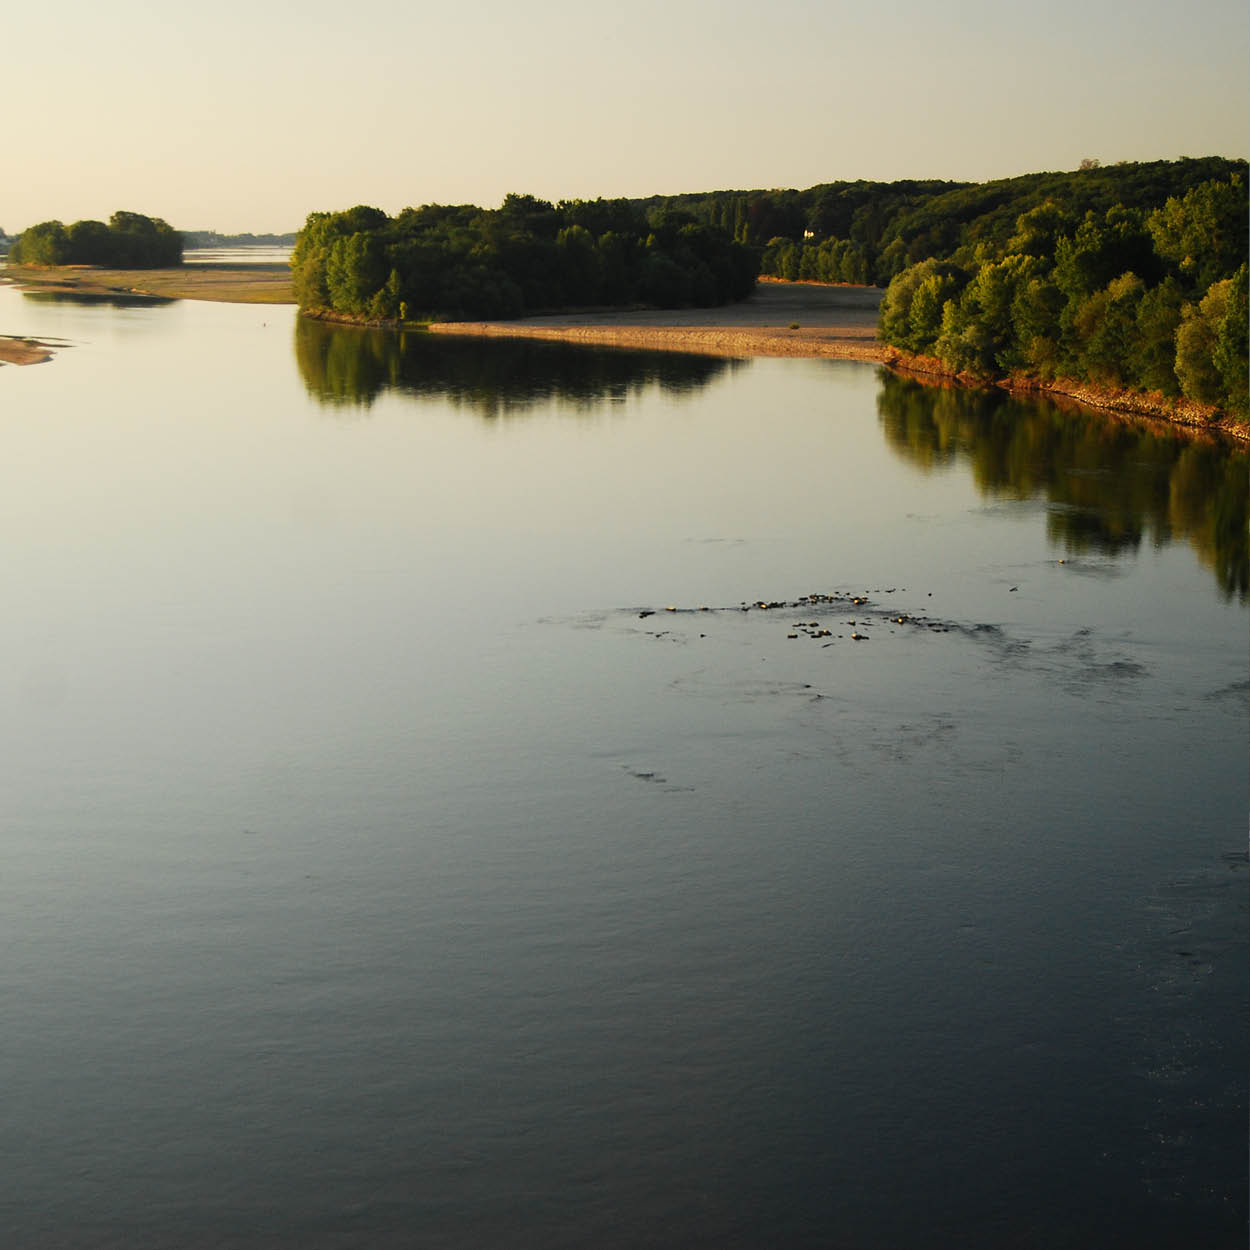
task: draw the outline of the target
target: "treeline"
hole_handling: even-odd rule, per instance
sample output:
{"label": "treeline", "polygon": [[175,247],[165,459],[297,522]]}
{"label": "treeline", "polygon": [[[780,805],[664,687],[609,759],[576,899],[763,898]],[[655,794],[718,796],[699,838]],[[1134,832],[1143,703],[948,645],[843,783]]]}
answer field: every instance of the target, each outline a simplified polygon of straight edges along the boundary
{"label": "treeline", "polygon": [[1247,216],[1250,211],[1244,164],[1227,178],[1202,182],[1154,207],[1126,202],[1077,214],[1061,202],[1048,200],[1017,216],[1011,236],[1003,244],[948,258],[930,257],[907,267],[890,282],[881,309],[881,337],[911,353],[935,356],[949,369],[987,378],[1022,376],[1048,381],[1060,377],[1196,400],[1247,417]]}
{"label": "treeline", "polygon": [[704,192],[671,196],[657,196],[633,201],[648,217],[675,210],[689,213],[732,234],[738,241],[761,247],[774,237],[800,242],[806,237],[839,237],[870,246],[878,242],[894,220],[911,208],[971,184],[946,180],[902,180],[891,182],[858,180],[819,184],[804,190],[790,188],[766,190]]}
{"label": "treeline", "polygon": [[1151,211],[1203,182],[1226,180],[1245,169],[1245,162],[1212,157],[1106,166],[1087,161],[1079,171],[1036,173],[978,184],[945,181],[833,182],[799,190],[718,191],[630,201],[651,218],[676,209],[724,230],[737,241],[761,250],[761,273],[781,278],[887,284],[903,269],[931,257],[969,266],[990,255],[1003,256],[1019,215],[1050,201],[1078,221],[1089,211],[1102,215],[1119,203]]}
{"label": "treeline", "polygon": [[294,245],[297,236],[295,232],[280,234],[255,234],[251,233],[231,234],[223,234],[209,230],[181,231],[184,248],[199,249],[253,247],[289,247]]}
{"label": "treeline", "polygon": [[106,223],[94,220],[79,220],[67,226],[56,220],[39,223],[24,230],[10,249],[9,258],[12,263],[43,265],[83,264],[119,268],[159,268],[181,265],[183,244],[181,234],[161,219],[118,210]]}
{"label": "treeline", "polygon": [[402,321],[435,318],[508,318],[560,308],[646,304],[662,307],[707,306],[745,298],[754,287],[757,271],[756,252],[688,213],[669,211],[652,220],[627,200],[571,201],[557,205],[526,195],[511,194],[496,211],[470,205],[409,207],[393,218],[375,208],[360,206],[340,212],[311,214],[299,234],[291,260],[296,297],[301,309],[378,321]]}

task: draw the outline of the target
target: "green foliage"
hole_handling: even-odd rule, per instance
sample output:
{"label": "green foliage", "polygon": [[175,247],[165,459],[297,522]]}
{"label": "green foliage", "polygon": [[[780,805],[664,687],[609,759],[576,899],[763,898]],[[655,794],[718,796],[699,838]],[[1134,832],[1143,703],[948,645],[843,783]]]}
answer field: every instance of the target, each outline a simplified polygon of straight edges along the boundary
{"label": "green foliage", "polygon": [[112,258],[106,263],[123,268],[154,268],[178,265],[182,260],[182,236],[161,219],[130,212],[118,211],[109,218],[109,232],[112,237]]}
{"label": "green foliage", "polygon": [[373,235],[364,231],[336,237],[330,245],[325,268],[325,283],[333,306],[341,311],[360,316],[366,315],[376,293],[380,292],[387,279],[388,269],[382,249]]}
{"label": "green foliage", "polygon": [[25,230],[10,254],[15,262],[43,265],[84,264],[121,268],[159,268],[179,265],[182,261],[182,236],[162,220],[128,212],[116,212],[107,224],[92,220],[77,221],[67,228],[59,221],[44,222]]}
{"label": "green foliage", "polygon": [[[1105,228],[1108,210],[1125,205],[1143,215],[1136,228],[1173,198],[1180,200],[1204,183],[1229,183],[1246,177],[1246,162],[1215,158],[1123,164],[1068,172],[1031,174],[982,184],[945,182],[827,183],[801,191],[717,192],[640,201],[653,219],[667,207],[679,207],[705,221],[734,229],[734,238],[763,249],[774,239],[787,239],[801,249],[798,272],[815,272],[809,253],[831,240],[855,243],[865,257],[864,276],[854,280],[841,275],[823,280],[872,281],[884,286],[907,267],[930,257],[969,267],[1017,253],[1054,260],[1057,239],[1073,234],[1089,212]],[[1145,271],[1140,254],[1107,261],[1101,272],[1092,274],[1086,296],[1127,270],[1138,273],[1148,285],[1161,275]],[[784,277],[765,255],[760,271]],[[1146,253],[1157,266],[1164,253]],[[1244,214],[1239,231],[1244,246]]]}
{"label": "green foliage", "polygon": [[[1048,380],[1054,376],[1060,359],[1061,313],[1064,307],[1064,295],[1049,277],[1033,276],[1020,281],[1011,308],[1015,352],[1022,368]],[[1037,257],[1039,267],[1045,264],[1046,257]]]}
{"label": "green foliage", "polygon": [[1226,181],[1205,182],[1191,189],[1182,198],[1170,197],[1162,207],[1151,214],[1147,223],[1157,252],[1194,291],[1205,291],[1212,283],[1230,274],[1247,261],[1246,187],[1244,176],[1234,175]]}
{"label": "green foliage", "polygon": [[941,332],[943,311],[946,303],[957,299],[966,282],[966,275],[954,266],[930,259],[908,268],[890,282],[881,305],[881,335],[887,341],[912,352],[925,353],[932,351]]}
{"label": "green foliage", "polygon": [[508,195],[498,210],[432,205],[406,209],[393,219],[376,209],[361,206],[338,213],[312,213],[298,237],[291,261],[296,298],[302,308],[373,320],[512,317],[538,310],[645,302],[667,307],[716,304],[743,298],[753,289],[757,270],[753,252],[690,214],[675,210],[660,214],[651,225],[626,201],[572,201],[556,206],[531,196]]}
{"label": "green foliage", "polygon": [[1154,253],[1150,233],[1146,230],[1140,211],[1116,205],[1101,216],[1088,212],[1072,236],[1059,236],[1055,249],[1054,277],[1057,284],[1071,300],[1080,300],[1103,288],[1115,277],[1130,271],[1151,282],[1161,275],[1162,266]]}
{"label": "green foliage", "polygon": [[1248,330],[1248,268],[1244,262],[1233,277],[1226,295],[1225,311],[1216,328],[1216,340],[1212,353],[1212,359],[1222,378],[1224,393],[1224,404],[1228,409],[1244,419],[1250,414],[1250,380],[1248,376],[1250,360],[1250,334]]}
{"label": "green foliage", "polygon": [[62,222],[54,220],[36,224],[24,230],[10,251],[10,259],[16,263],[40,265],[60,265],[68,262],[69,252],[69,236]]}
{"label": "green foliage", "polygon": [[1078,367],[1081,375],[1099,383],[1118,386],[1133,378],[1138,312],[1144,292],[1144,283],[1132,273],[1126,273],[1099,291],[1081,301],[1075,310],[1073,320],[1079,343]]}
{"label": "green foliage", "polygon": [[960,318],[963,328],[956,351],[960,357],[957,367],[988,375],[1002,374],[1022,363],[1022,356],[1015,346],[1014,308],[1020,289],[1033,278],[1037,267],[1034,257],[1010,256],[1001,261],[983,264],[966,287],[959,301]]}
{"label": "green foliage", "polygon": [[1180,387],[1175,373],[1176,333],[1181,320],[1182,298],[1179,284],[1170,276],[1156,287],[1143,293],[1137,309],[1136,341],[1132,356],[1132,375],[1141,388],[1171,396],[1180,395]]}
{"label": "green foliage", "polygon": [[107,265],[113,253],[113,236],[109,226],[102,222],[94,220],[80,220],[68,227],[68,264]]}
{"label": "green foliage", "polygon": [[761,260],[761,271],[776,277],[792,281],[797,280],[800,275],[802,246],[780,235],[770,239],[764,250]]}
{"label": "green foliage", "polygon": [[[1067,205],[1051,197],[1019,214],[1003,255],[994,250],[997,233],[969,220],[965,237],[982,239],[955,252],[969,260],[967,280],[952,291],[950,262],[932,257],[907,265],[890,283],[882,303],[880,328],[883,339],[908,351],[937,354],[950,368],[992,378],[1021,371],[1046,380],[1063,375],[1107,385],[1180,395],[1245,416],[1247,411],[1246,244],[1246,179],[1235,169],[1228,178],[1193,180],[1196,170],[1208,171],[1213,162],[1176,162],[1170,169],[1192,180],[1187,189],[1151,209],[1150,202],[1099,204],[1076,216]],[[906,255],[905,238],[899,233],[878,256],[878,269]],[[1142,195],[1158,196],[1164,170],[1144,166],[1152,171]],[[1103,182],[1110,171],[1095,167],[1080,174],[1081,181]]]}
{"label": "green foliage", "polygon": [[1176,335],[1176,372],[1183,394],[1188,398],[1207,403],[1218,403],[1224,394],[1224,378],[1214,358],[1220,330],[1228,314],[1234,281],[1228,279],[1213,284],[1198,305],[1186,304],[1182,310],[1182,320]]}
{"label": "green foliage", "polygon": [[1070,215],[1053,200],[1048,199],[1037,206],[1021,214],[1017,219],[1015,233],[1007,240],[1007,253],[1032,256],[1047,264],[1053,264],[1058,240],[1066,235],[1071,234],[1076,224]]}

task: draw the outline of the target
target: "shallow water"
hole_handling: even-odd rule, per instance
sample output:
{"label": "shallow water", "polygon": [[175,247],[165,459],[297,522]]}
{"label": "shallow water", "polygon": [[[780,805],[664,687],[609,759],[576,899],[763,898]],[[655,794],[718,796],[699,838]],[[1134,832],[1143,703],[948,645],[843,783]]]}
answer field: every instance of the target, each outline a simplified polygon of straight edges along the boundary
{"label": "shallow water", "polygon": [[190,248],[184,250],[184,263],[190,265],[223,265],[242,266],[260,264],[268,266],[289,261],[292,250],[290,246],[245,245],[236,247]]}
{"label": "shallow water", "polygon": [[1246,458],[1045,405],[926,390],[858,364],[788,360],[741,363],[529,344],[422,340],[294,323],[290,310],[183,303],[120,308],[34,300],[0,288],[4,331],[73,342],[49,365],[0,371],[4,670],[0,906],[6,1110],[0,1129],[0,1220],[15,1245],[100,1246],[1032,1246],[1242,1244],[1246,1232]]}

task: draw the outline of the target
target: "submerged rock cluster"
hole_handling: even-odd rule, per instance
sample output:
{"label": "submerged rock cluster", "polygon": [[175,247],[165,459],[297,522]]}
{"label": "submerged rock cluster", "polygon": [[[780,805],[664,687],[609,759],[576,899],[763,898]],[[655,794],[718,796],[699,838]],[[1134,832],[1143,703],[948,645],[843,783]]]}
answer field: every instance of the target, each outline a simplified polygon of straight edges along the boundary
{"label": "submerged rock cluster", "polygon": [[[662,611],[666,614],[765,613],[796,613],[801,610],[819,608],[837,610],[862,609],[854,615],[837,622],[814,620],[790,620],[786,640],[810,639],[820,641],[823,646],[832,646],[837,640],[870,641],[872,635],[864,631],[875,626],[891,627],[908,626],[933,632],[951,632],[951,623],[918,614],[883,610],[872,597],[906,592],[907,588],[890,587],[857,594],[841,592],[814,592],[785,599],[760,598],[740,601],[736,606],[712,607],[702,605],[695,607],[668,606],[663,609],[643,608],[637,610],[638,619],[647,619]],[[661,631],[656,637],[666,636],[669,631]]]}

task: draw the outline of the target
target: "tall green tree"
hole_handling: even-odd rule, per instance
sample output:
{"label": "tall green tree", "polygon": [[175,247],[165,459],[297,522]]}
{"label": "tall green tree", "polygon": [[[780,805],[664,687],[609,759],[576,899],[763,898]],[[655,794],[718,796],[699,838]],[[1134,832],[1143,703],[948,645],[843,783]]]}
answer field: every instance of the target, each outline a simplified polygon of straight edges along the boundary
{"label": "tall green tree", "polygon": [[1149,217],[1147,224],[1157,252],[1194,291],[1205,291],[1214,282],[1230,274],[1247,261],[1247,191],[1245,179],[1236,175],[1225,181],[1205,182],[1191,189],[1181,197],[1172,197]]}
{"label": "tall green tree", "polygon": [[1220,329],[1228,314],[1234,286],[1232,278],[1213,283],[1198,305],[1186,304],[1182,310],[1182,319],[1176,335],[1176,372],[1183,394],[1188,398],[1201,402],[1215,404],[1225,398],[1226,390],[1224,376],[1215,358]]}
{"label": "tall green tree", "polygon": [[1250,414],[1250,380],[1248,366],[1250,362],[1250,333],[1248,329],[1248,267],[1244,262],[1229,281],[1224,312],[1216,327],[1216,339],[1212,354],[1212,360],[1222,379],[1224,391],[1224,405],[1231,411],[1244,418]]}
{"label": "tall green tree", "polygon": [[24,230],[11,250],[11,259],[24,264],[41,265],[59,265],[67,263],[70,253],[69,236],[61,221],[52,220],[36,224]]}

